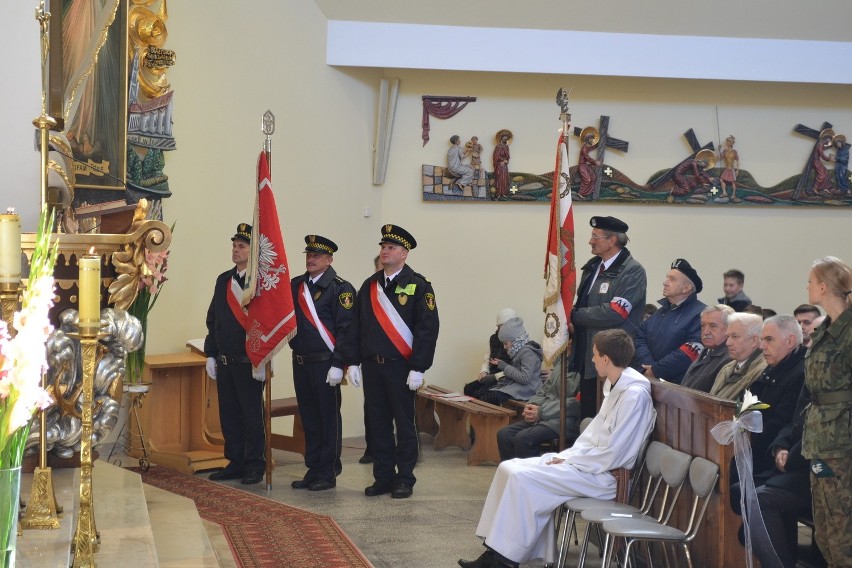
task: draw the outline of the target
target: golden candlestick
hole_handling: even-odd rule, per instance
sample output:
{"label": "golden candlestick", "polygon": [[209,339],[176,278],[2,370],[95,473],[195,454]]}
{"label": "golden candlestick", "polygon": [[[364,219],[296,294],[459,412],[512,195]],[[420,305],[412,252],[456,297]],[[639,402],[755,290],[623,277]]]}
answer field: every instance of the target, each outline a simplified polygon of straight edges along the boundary
{"label": "golden candlestick", "polygon": [[6,322],[8,330],[11,336],[15,336],[15,331],[13,327],[14,315],[20,306],[19,283],[0,283],[0,309],[2,309],[2,319]]}
{"label": "golden candlestick", "polygon": [[87,568],[95,566],[94,554],[99,549],[99,538],[96,527],[94,512],[92,478],[92,446],[93,394],[94,378],[97,362],[98,334],[90,329],[81,327],[79,337],[82,350],[82,362],[83,378],[82,391],[80,399],[82,404],[81,418],[82,422],[80,456],[80,496],[78,518],[72,543],[73,561],[72,568]]}

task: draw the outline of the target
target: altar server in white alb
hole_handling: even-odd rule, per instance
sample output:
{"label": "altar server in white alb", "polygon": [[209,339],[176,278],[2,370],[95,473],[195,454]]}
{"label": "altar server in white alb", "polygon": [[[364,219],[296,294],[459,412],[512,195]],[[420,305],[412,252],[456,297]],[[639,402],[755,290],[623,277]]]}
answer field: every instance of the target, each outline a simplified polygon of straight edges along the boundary
{"label": "altar server in white alb", "polygon": [[500,464],[490,487],[476,532],[483,540],[487,550],[474,561],[459,560],[459,565],[466,568],[518,567],[520,563],[539,561],[552,562],[554,543],[553,511],[564,502],[577,497],[614,499],[616,491],[616,482],[610,471],[614,469],[632,467],[644,442],[652,430],[656,415],[652,403],[650,381],[628,365],[634,354],[632,339],[624,330],[614,329],[600,332],[593,338],[593,362],[598,375],[607,379],[604,385],[604,400],[598,413],[571,448],[539,457],[507,460]]}

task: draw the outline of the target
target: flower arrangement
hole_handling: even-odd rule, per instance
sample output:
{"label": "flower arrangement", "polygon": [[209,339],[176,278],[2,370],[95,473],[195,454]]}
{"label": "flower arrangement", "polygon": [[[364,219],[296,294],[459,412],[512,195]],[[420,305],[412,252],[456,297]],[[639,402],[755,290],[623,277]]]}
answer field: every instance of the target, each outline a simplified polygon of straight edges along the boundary
{"label": "flower arrangement", "polygon": [[145,264],[139,278],[137,296],[128,310],[129,314],[137,318],[141,323],[143,335],[142,344],[139,349],[127,355],[127,375],[129,383],[138,383],[141,379],[145,357],[145,349],[147,337],[147,322],[149,314],[155,305],[164,284],[168,279],[165,275],[168,264],[169,250],[158,252],[145,251]]}
{"label": "flower arrangement", "polygon": [[42,212],[36,240],[36,246],[32,258],[28,286],[24,293],[21,310],[15,313],[13,325],[18,334],[12,338],[5,322],[0,322],[0,468],[12,468],[21,466],[23,454],[32,416],[39,409],[46,409],[52,401],[49,395],[41,386],[41,376],[47,369],[46,342],[53,328],[49,321],[48,313],[53,304],[54,290],[53,270],[57,253],[56,245],[50,246],[50,229],[53,225],[53,216],[48,214],[45,208]]}

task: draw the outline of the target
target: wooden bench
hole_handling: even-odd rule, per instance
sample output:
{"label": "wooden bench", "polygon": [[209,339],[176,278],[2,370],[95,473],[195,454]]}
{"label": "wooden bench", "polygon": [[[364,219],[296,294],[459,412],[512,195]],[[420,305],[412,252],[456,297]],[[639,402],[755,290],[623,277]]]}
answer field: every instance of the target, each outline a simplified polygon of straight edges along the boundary
{"label": "wooden bench", "polygon": [[272,448],[298,453],[304,456],[305,450],[304,430],[303,429],[296,397],[287,397],[289,398],[273,399],[271,403],[270,417],[273,418],[287,416],[293,416],[293,433],[291,436],[273,433],[271,435],[271,440],[270,444]]}
{"label": "wooden bench", "polygon": [[[485,462],[499,463],[500,459],[496,436],[498,430],[510,423],[516,414],[514,410],[497,406],[475,399],[464,401],[454,401],[439,397],[454,391],[435,385],[427,385],[418,391],[416,406],[416,420],[419,431],[434,436],[434,450],[441,450],[449,446],[455,446],[468,451],[468,465],[478,465]],[[475,432],[475,439],[472,443],[467,423]]]}

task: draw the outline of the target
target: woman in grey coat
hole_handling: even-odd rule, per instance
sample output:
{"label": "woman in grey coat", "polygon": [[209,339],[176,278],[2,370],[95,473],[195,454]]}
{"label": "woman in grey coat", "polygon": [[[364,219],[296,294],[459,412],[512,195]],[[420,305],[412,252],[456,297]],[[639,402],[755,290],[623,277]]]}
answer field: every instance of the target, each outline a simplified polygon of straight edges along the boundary
{"label": "woman in grey coat", "polygon": [[497,366],[499,371],[482,379],[482,387],[471,393],[473,397],[499,406],[510,399],[527,400],[535,394],[541,385],[541,367],[543,355],[540,345],[530,339],[523,325],[523,320],[515,316],[504,323],[498,333],[498,337],[503,343],[511,359],[511,364],[495,358],[489,362]]}

